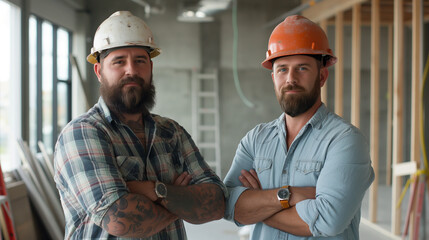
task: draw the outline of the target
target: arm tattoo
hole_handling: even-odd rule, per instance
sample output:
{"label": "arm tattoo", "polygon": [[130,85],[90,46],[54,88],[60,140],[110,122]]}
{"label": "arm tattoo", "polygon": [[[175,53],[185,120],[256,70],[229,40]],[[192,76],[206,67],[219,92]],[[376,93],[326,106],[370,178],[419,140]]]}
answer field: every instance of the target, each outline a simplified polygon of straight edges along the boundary
{"label": "arm tattoo", "polygon": [[222,218],[225,207],[224,196],[220,187],[215,184],[199,184],[186,187],[176,186],[168,186],[168,192],[166,200],[166,206],[169,211],[189,222],[194,223],[202,223]]}
{"label": "arm tattoo", "polygon": [[160,231],[178,218],[167,211],[167,210],[158,205],[153,204],[150,200],[143,196],[135,194],[128,194],[128,195],[120,199],[111,206],[102,221],[103,229],[115,236],[134,237],[145,237],[150,236]]}

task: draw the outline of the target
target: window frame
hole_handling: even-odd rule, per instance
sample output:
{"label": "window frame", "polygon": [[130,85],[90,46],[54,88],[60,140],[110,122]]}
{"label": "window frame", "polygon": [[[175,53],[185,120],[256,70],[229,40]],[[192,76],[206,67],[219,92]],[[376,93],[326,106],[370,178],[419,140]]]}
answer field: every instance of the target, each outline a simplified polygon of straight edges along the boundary
{"label": "window frame", "polygon": [[[43,60],[43,41],[42,36],[43,32],[42,27],[43,23],[47,23],[51,25],[52,29],[52,79],[52,123],[51,140],[52,144],[46,146],[49,152],[53,152],[59,132],[58,121],[58,84],[66,84],[67,99],[66,122],[71,121],[72,113],[72,67],[70,57],[72,53],[73,40],[73,33],[66,28],[54,23],[35,14],[30,14],[28,21],[32,18],[34,18],[36,22],[36,52],[35,50],[36,58],[35,75],[36,87],[35,91],[36,109],[36,130],[34,131],[30,128],[29,144],[32,150],[36,152],[40,152],[37,142],[44,140],[43,131],[43,70],[44,63]],[[67,79],[58,79],[58,35],[57,33],[59,29],[62,29],[68,33],[68,51],[69,55],[68,64],[68,74]],[[31,44],[29,39],[29,51],[31,51]],[[29,101],[32,101],[30,93]],[[31,135],[35,134],[35,138],[31,136]],[[31,27],[29,23],[29,28]]]}

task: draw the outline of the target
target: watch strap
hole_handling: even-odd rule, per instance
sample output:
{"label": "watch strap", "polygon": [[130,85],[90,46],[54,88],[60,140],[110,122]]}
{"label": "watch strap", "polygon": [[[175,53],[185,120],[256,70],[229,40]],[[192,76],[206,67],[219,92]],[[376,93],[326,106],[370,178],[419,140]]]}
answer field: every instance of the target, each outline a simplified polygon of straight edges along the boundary
{"label": "watch strap", "polygon": [[[280,201],[281,204],[284,209],[290,208],[290,206],[289,202],[290,196],[289,199],[281,200]],[[282,188],[287,188],[289,191],[290,194],[290,190],[289,185],[285,185],[287,186],[283,186]]]}

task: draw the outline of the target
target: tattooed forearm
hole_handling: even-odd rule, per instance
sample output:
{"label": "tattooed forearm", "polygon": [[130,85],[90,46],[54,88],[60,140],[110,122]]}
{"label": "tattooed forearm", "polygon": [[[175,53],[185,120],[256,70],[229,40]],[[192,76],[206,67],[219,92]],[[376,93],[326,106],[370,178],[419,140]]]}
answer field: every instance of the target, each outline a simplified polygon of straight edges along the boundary
{"label": "tattooed forearm", "polygon": [[199,184],[185,187],[181,186],[173,186],[169,185],[167,190],[168,194],[164,204],[168,210],[176,215],[180,218],[192,223],[197,224],[219,219],[223,216],[225,207],[224,196],[220,187],[215,184]]}
{"label": "tattooed forearm", "polygon": [[148,237],[160,231],[178,218],[163,207],[155,204],[147,198],[143,196],[135,194],[128,194],[120,199],[111,206],[103,219],[102,223],[103,229],[115,236],[128,237]]}

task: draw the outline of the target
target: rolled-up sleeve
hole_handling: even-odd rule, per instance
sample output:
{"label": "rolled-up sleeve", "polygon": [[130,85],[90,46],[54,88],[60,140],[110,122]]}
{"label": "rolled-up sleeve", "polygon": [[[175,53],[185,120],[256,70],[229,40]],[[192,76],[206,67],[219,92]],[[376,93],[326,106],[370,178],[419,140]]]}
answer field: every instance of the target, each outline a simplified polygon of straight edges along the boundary
{"label": "rolled-up sleeve", "polygon": [[[125,183],[118,169],[112,146],[104,132],[89,124],[83,123],[75,123],[66,128],[59,137],[56,148],[55,159],[55,167],[57,172],[55,178],[58,187],[64,195],[62,197],[72,196],[81,205],[81,209],[85,209],[86,213],[91,221],[100,226],[103,218],[109,208],[113,203],[124,195],[128,193]],[[65,204],[62,206],[73,208],[72,205]],[[66,202],[72,199],[62,199]],[[69,209],[70,213],[76,210]]]}
{"label": "rolled-up sleeve", "polygon": [[308,225],[313,236],[334,236],[339,234],[345,230],[350,224],[361,206],[361,202],[364,196],[366,191],[374,179],[374,175],[369,154],[369,148],[364,137],[358,131],[350,131],[340,138],[335,140],[330,146],[327,154],[325,163],[320,173],[316,187],[316,199],[306,200],[300,202],[295,206],[299,215]]}
{"label": "rolled-up sleeve", "polygon": [[225,199],[228,198],[228,192],[224,184],[221,180],[216,174],[208,165],[205,161],[199,150],[192,139],[190,135],[184,128],[179,125],[178,127],[179,141],[181,147],[180,151],[185,162],[186,166],[185,170],[189,172],[193,177],[191,184],[212,183],[218,185],[223,192]]}
{"label": "rolled-up sleeve", "polygon": [[254,131],[251,131],[242,139],[238,147],[230,169],[226,176],[224,181],[229,193],[229,197],[227,200],[226,208],[224,218],[228,220],[233,221],[239,226],[241,226],[241,224],[234,220],[234,215],[235,205],[237,201],[240,196],[247,188],[243,187],[241,181],[240,183],[239,178],[242,169],[249,170],[253,168],[254,151],[252,146],[253,142],[251,139],[252,133]]}

